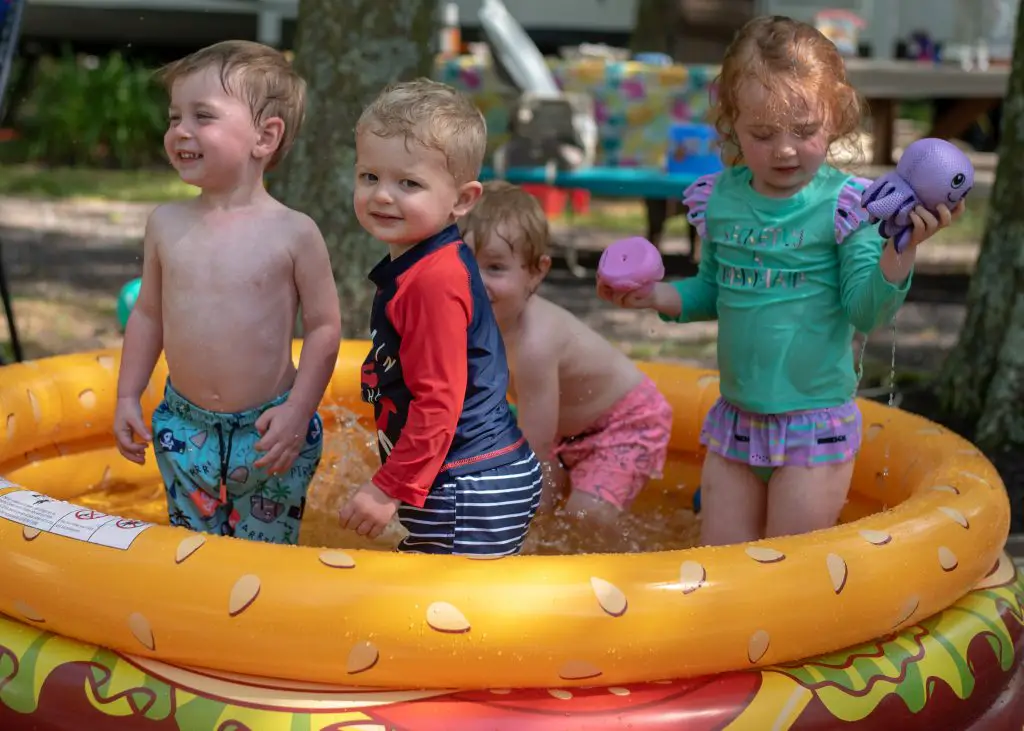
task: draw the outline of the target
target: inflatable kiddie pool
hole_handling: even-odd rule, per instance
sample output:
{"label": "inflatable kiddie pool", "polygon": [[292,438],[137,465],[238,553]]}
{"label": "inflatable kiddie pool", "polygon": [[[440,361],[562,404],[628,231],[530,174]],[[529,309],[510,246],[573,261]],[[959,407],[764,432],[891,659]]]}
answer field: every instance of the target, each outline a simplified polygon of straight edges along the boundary
{"label": "inflatable kiddie pool", "polygon": [[[152,480],[155,467],[139,468],[118,457],[110,436],[119,353],[105,350],[31,362],[0,369],[0,473],[9,478],[0,489],[0,618],[0,729],[182,729],[188,731],[375,730],[770,729],[991,729],[1024,717],[1021,652],[1023,583],[1003,550],[1009,515],[1006,493],[993,467],[971,444],[917,416],[864,402],[865,441],[842,525],[826,531],[735,546],[621,555],[522,556],[494,561],[256,544],[126,519],[75,505],[75,498],[97,485]],[[673,454],[659,487],[670,489],[699,463],[698,427],[718,392],[715,372],[643,363],[674,406]],[[369,415],[358,399],[358,372],[368,342],[345,342],[326,401]],[[144,399],[147,412],[155,408],[165,374],[162,362]]]}

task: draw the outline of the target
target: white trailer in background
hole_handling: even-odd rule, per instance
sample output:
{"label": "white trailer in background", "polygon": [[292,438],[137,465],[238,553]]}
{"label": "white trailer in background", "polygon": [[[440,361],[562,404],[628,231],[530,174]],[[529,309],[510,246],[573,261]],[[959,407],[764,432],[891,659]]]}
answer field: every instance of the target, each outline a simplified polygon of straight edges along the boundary
{"label": "white trailer in background", "polygon": [[[277,45],[285,40],[297,14],[298,0],[27,0],[24,36],[59,41],[158,44],[174,42],[194,45],[225,37],[247,37]],[[1012,21],[1018,0],[750,0],[752,14],[775,13],[810,20],[817,11],[830,7],[853,10],[868,22],[863,35],[875,58],[887,59],[893,57],[897,40],[918,29],[943,43],[972,43],[985,34],[992,47],[1012,36]],[[509,11],[543,48],[561,36],[570,44],[590,39],[625,44],[633,27],[637,0],[505,0]],[[468,30],[479,29],[478,13],[483,0],[453,0],[459,9],[460,23]],[[719,0],[678,0],[713,11]]]}

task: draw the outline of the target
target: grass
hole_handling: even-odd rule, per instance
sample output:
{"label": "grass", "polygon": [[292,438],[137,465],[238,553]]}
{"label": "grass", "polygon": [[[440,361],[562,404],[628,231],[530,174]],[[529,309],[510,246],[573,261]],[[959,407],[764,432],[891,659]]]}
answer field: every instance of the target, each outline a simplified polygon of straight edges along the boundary
{"label": "grass", "polygon": [[969,200],[968,207],[960,219],[952,226],[936,234],[935,240],[948,243],[967,243],[980,244],[983,236],[988,215],[989,207],[987,199]]}
{"label": "grass", "polygon": [[[643,234],[647,228],[647,219],[645,207],[642,201],[625,199],[599,199],[592,199],[589,212],[585,214],[561,215],[554,220],[557,224],[634,235]],[[680,215],[666,220],[665,231],[667,235],[677,237],[686,237],[687,225],[685,218]]]}
{"label": "grass", "polygon": [[[20,197],[70,199],[95,199],[127,202],[160,203],[194,196],[197,189],[182,182],[173,170],[162,168],[135,170],[110,170],[79,168],[50,168],[32,165],[0,165],[0,195]],[[619,233],[643,233],[646,229],[646,213],[642,201],[622,199],[594,199],[586,215],[561,216],[557,219],[560,224]],[[982,236],[987,215],[987,200],[974,201],[956,226],[940,233],[935,240],[950,242],[979,242]],[[685,237],[687,232],[685,217],[675,216],[666,221],[666,235],[673,237]]]}
{"label": "grass", "polygon": [[30,165],[1,165],[0,170],[0,195],[23,197],[68,199],[77,198],[133,202],[149,202],[158,203],[194,196],[196,189],[181,182],[174,170],[159,169],[125,170],[110,170],[79,168],[52,168]]}

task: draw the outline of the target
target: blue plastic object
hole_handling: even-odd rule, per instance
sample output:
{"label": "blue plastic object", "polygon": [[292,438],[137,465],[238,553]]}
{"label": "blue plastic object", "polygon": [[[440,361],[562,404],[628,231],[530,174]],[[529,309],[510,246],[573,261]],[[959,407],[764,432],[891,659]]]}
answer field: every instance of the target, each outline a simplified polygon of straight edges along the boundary
{"label": "blue plastic object", "polygon": [[[678,199],[684,190],[700,176],[692,173],[670,173],[660,168],[642,167],[617,167],[595,166],[576,170],[559,171],[553,179],[549,179],[544,167],[510,168],[504,171],[503,179],[517,185],[533,183],[551,185],[561,188],[577,188],[587,190],[597,197],[613,197],[665,199]],[[493,168],[484,166],[478,179],[482,182],[495,178]]]}
{"label": "blue plastic object", "polygon": [[669,131],[669,142],[666,157],[666,170],[671,174],[692,174],[698,176],[714,173],[722,170],[724,166],[720,156],[717,132],[711,125],[696,123],[680,123],[672,125]]}
{"label": "blue plastic object", "polygon": [[116,312],[119,324],[122,332],[126,326],[128,319],[137,299],[141,285],[141,278],[136,278],[125,284],[120,291],[117,301]]}
{"label": "blue plastic object", "polygon": [[695,514],[699,514],[701,510],[701,489],[702,488],[698,487],[693,496],[693,511]]}
{"label": "blue plastic object", "polygon": [[634,55],[634,60],[642,64],[659,67],[667,67],[673,64],[672,58],[667,54],[656,52],[642,52]]}

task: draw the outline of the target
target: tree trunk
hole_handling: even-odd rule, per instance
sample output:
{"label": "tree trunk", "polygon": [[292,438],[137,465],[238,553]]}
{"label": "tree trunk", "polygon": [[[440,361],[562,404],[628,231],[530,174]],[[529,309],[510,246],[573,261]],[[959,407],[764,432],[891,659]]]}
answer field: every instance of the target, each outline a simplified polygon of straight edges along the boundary
{"label": "tree trunk", "polygon": [[367,326],[373,289],[367,278],[368,271],[388,250],[365,233],[356,219],[352,204],[355,153],[354,126],[362,110],[386,84],[430,75],[438,31],[438,0],[300,0],[295,45],[295,67],[308,83],[306,115],[302,131],[278,171],[273,174],[272,190],[284,203],[311,216],[319,226],[327,243],[342,306],[342,324],[345,337],[368,337]]}
{"label": "tree trunk", "polygon": [[659,52],[671,55],[672,51],[670,39],[678,14],[677,10],[678,0],[637,0],[634,27],[630,40],[630,51],[634,53],[651,52]]}
{"label": "tree trunk", "polygon": [[983,241],[968,294],[966,318],[958,343],[944,365],[937,384],[940,404],[951,425],[972,437],[976,443],[1000,468],[1011,494],[1015,530],[1024,529],[1021,492],[1024,488],[1024,206],[1020,205],[1024,195],[1024,13],[1018,13],[1015,50],[1005,103],[999,158]]}

